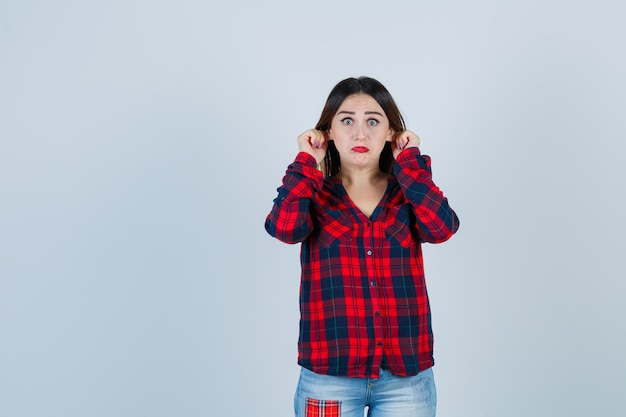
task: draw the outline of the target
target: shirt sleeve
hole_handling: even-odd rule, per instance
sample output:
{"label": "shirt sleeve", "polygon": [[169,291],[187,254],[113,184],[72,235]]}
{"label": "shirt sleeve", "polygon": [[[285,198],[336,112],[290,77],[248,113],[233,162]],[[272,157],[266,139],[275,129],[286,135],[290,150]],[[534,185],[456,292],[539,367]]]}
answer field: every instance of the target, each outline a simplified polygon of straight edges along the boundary
{"label": "shirt sleeve", "polygon": [[411,204],[416,217],[416,225],[420,237],[423,242],[438,243],[448,240],[459,228],[459,220],[456,214],[449,205],[447,199],[439,188],[433,183],[430,162],[430,157],[426,155],[421,155],[419,148],[407,148],[398,155],[394,168],[394,172],[404,195]]}
{"label": "shirt sleeve", "polygon": [[310,208],[316,192],[320,191],[323,183],[323,174],[318,168],[314,157],[308,153],[300,152],[292,164],[290,164],[283,179],[282,185],[277,189],[278,193],[271,211],[266,218],[265,227],[270,235],[286,243],[298,243],[306,239],[313,230]]}

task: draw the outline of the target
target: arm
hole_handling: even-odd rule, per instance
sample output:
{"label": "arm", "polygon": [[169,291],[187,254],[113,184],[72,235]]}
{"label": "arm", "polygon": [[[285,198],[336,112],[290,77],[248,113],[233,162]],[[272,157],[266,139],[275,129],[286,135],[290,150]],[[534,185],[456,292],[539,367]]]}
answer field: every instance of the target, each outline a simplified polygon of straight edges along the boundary
{"label": "arm", "polygon": [[315,158],[306,152],[300,152],[294,162],[290,164],[284,177],[282,186],[278,188],[278,195],[274,200],[273,208],[266,218],[265,227],[270,235],[286,243],[297,243],[306,239],[313,229],[310,207],[316,191],[321,189],[323,181],[323,173],[318,170]]}
{"label": "arm", "polygon": [[323,184],[323,173],[317,169],[317,165],[323,160],[327,149],[327,138],[325,133],[311,128],[298,136],[297,140],[299,152],[294,162],[288,168],[282,186],[278,188],[278,195],[274,200],[274,205],[265,222],[265,228],[270,235],[286,243],[298,243],[306,239],[313,229],[310,208],[316,192],[320,190]]}
{"label": "arm", "polygon": [[446,241],[458,230],[459,220],[456,214],[449,205],[441,190],[433,183],[430,165],[430,157],[421,154],[418,147],[408,147],[397,155],[394,171],[403,193],[412,206],[416,217],[416,226],[420,237],[424,242],[437,243]]}

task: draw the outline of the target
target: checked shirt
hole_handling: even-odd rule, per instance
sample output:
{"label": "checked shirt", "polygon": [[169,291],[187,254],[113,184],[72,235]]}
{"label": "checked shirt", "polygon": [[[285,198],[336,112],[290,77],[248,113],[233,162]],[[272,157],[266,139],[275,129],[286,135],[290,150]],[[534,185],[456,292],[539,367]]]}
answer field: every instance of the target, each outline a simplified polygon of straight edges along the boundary
{"label": "checked shirt", "polygon": [[448,240],[459,228],[459,220],[441,191],[432,181],[429,156],[421,155],[418,148],[408,148],[398,155],[394,168],[394,176],[389,179],[386,192],[369,219],[352,203],[340,179],[333,177],[324,178],[311,155],[301,152],[288,168],[265,224],[266,229],[270,235],[286,243],[301,243],[300,331],[298,345],[298,364],[318,374],[366,378],[377,378],[383,360],[392,373],[399,376],[409,376],[433,366],[433,339],[430,307],[425,283],[421,242],[439,243]]}

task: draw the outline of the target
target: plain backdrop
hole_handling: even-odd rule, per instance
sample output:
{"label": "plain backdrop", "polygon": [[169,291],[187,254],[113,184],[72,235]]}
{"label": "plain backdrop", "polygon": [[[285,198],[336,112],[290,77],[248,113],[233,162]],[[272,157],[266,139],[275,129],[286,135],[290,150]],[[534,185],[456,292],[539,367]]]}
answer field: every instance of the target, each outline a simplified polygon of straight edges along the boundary
{"label": "plain backdrop", "polygon": [[168,0],[80,1],[4,0],[0,2],[0,415],[4,417],[49,417],[290,416],[299,369],[296,363],[300,247],[282,244],[266,235],[263,224],[288,163],[297,155],[296,136],[315,124],[330,89],[345,77],[367,75],[381,80],[394,96],[410,128],[422,137],[422,152],[432,157],[434,178],[462,220],[459,232],[447,243],[424,247],[435,334],[436,376],[440,417],[623,416],[626,381],[625,235],[626,47],[626,3],[617,0],[433,1],[232,1]]}

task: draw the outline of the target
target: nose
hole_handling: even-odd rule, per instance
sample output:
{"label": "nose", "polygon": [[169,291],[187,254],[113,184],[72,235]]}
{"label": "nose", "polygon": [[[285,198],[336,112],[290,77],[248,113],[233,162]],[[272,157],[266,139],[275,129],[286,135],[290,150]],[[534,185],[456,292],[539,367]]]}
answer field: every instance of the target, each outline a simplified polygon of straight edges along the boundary
{"label": "nose", "polygon": [[365,139],[365,131],[364,126],[363,126],[360,124],[356,124],[354,133],[356,141],[357,140],[361,140]]}

